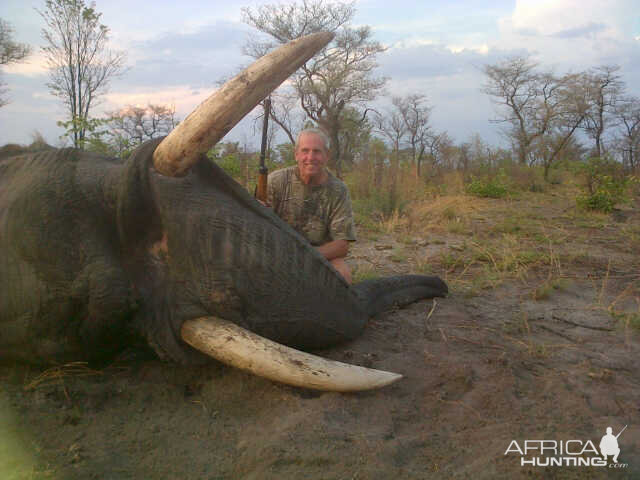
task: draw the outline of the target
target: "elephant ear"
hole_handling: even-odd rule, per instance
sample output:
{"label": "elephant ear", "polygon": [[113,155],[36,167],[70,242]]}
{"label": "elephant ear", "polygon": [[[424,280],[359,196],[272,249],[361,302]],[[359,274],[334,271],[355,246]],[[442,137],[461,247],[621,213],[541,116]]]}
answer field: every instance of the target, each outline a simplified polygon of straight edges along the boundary
{"label": "elephant ear", "polygon": [[156,240],[161,230],[160,220],[154,200],[149,175],[152,168],[152,157],[154,152],[163,139],[159,138],[148,141],[137,148],[126,161],[124,169],[118,178],[115,185],[116,212],[117,226],[122,245],[126,245],[132,248],[141,244],[149,244]]}
{"label": "elephant ear", "polygon": [[200,157],[213,146],[259,103],[299,68],[332,40],[334,35],[328,32],[320,32],[294,40],[263,56],[242,72],[227,82],[217,91],[206,100],[172,131],[154,152],[154,165],[157,171],[167,176],[184,176]]}

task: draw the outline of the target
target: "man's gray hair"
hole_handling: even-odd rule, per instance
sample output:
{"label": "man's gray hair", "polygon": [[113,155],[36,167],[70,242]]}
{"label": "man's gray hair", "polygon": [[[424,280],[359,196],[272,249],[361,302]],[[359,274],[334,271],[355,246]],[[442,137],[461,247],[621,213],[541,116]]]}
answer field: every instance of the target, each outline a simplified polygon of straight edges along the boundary
{"label": "man's gray hair", "polygon": [[295,149],[297,150],[300,140],[303,135],[312,134],[319,136],[322,140],[326,152],[330,151],[330,142],[329,138],[325,132],[320,129],[316,128],[308,128],[299,132],[296,140]]}

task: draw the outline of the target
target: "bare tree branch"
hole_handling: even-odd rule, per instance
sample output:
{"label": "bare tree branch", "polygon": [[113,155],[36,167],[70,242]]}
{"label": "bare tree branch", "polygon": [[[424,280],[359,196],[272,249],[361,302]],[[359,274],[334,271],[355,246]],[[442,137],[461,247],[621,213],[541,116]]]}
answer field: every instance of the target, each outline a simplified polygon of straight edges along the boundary
{"label": "bare tree branch", "polygon": [[583,128],[587,135],[594,140],[595,146],[595,156],[600,158],[604,153],[603,137],[608,125],[615,117],[615,108],[624,87],[624,85],[619,76],[616,72],[620,71],[620,66],[604,65],[591,70],[586,75],[586,79],[588,83],[589,92],[589,101],[590,105],[584,123]]}
{"label": "bare tree branch", "polygon": [[[0,65],[5,65],[22,62],[25,58],[31,54],[31,46],[24,44],[15,42],[13,39],[13,35],[14,31],[10,23],[0,19]],[[0,108],[9,102],[1,96],[8,90],[2,86],[5,85],[0,81]]]}
{"label": "bare tree branch", "polygon": [[[334,41],[309,61],[295,74],[292,82],[297,95],[300,107],[308,117],[327,133],[331,141],[332,156],[330,165],[340,176],[341,162],[345,155],[343,138],[341,138],[341,127],[345,113],[350,108],[360,107],[377,96],[387,79],[373,77],[372,72],[376,66],[375,57],[386,49],[380,43],[373,40],[370,28],[366,26],[355,28],[350,26],[355,10],[355,3],[334,3],[321,0],[304,0],[300,3],[264,5],[255,9],[247,8],[242,9],[244,21],[266,35],[268,39],[251,38],[245,46],[244,52],[257,58],[275,46],[307,34],[319,31],[330,31],[335,33]],[[366,119],[366,112],[362,117],[362,126]],[[350,115],[349,124],[355,119]]]}
{"label": "bare tree branch", "polygon": [[501,107],[497,121],[508,126],[504,131],[511,141],[520,163],[530,165],[538,162],[543,164],[546,179],[552,165],[560,153],[574,137],[576,130],[583,125],[590,108],[591,90],[589,77],[583,73],[566,75],[559,77],[550,71],[540,72],[536,70],[537,66],[529,57],[518,56],[510,58],[496,65],[486,65],[484,71],[488,79],[483,89]]}

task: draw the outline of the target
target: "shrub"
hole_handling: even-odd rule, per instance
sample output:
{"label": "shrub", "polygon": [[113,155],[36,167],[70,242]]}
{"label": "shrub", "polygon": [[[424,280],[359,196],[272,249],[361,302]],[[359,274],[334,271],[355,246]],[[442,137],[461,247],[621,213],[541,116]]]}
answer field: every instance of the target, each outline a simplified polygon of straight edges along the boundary
{"label": "shrub", "polygon": [[578,196],[576,199],[577,204],[582,208],[610,213],[616,205],[622,202],[626,199],[626,195],[628,188],[637,180],[633,177],[626,177],[621,167],[618,163],[608,159],[596,158],[592,158],[580,167],[585,179],[585,192]]}
{"label": "shrub", "polygon": [[478,197],[497,198],[501,198],[505,196],[509,193],[509,188],[508,190],[506,175],[502,169],[501,169],[498,174],[492,178],[487,178],[483,179],[477,178],[472,178],[471,182],[466,185],[465,189],[467,193]]}

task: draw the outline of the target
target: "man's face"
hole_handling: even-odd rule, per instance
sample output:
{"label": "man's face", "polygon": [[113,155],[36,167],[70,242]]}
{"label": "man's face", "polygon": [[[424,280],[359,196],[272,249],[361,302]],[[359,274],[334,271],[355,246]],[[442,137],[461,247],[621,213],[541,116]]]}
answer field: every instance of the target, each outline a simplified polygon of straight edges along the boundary
{"label": "man's face", "polygon": [[323,174],[324,168],[328,161],[328,153],[320,136],[312,133],[307,134],[303,134],[299,139],[298,145],[295,152],[295,156],[301,177],[303,181],[321,178]]}

